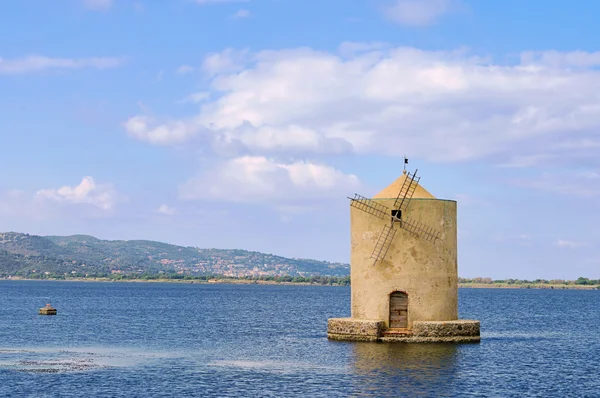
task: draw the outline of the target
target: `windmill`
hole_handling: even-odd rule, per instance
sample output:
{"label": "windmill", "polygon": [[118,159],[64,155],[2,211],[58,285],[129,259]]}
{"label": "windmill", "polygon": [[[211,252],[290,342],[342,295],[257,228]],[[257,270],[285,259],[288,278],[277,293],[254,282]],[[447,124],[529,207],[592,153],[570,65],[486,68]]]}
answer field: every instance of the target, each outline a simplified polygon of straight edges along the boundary
{"label": "windmill", "polygon": [[[349,198],[352,206],[373,216],[383,219],[390,218],[390,223],[385,225],[379,236],[371,255],[374,265],[385,257],[397,231],[397,227],[404,229],[416,237],[424,239],[434,244],[441,239],[441,233],[433,228],[429,227],[418,221],[409,218],[402,215],[407,210],[413,195],[419,183],[420,177],[417,177],[418,168],[414,173],[408,173],[392,206],[391,213],[388,207],[373,200],[359,195],[355,193],[354,198]],[[404,171],[406,174],[406,165],[409,161],[405,156],[404,161]]]}

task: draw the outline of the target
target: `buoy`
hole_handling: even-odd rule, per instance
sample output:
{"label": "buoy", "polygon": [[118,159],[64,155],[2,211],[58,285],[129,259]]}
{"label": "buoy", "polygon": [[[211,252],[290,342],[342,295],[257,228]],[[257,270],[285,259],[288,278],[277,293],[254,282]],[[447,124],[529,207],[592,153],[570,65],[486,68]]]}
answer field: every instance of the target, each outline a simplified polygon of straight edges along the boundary
{"label": "buoy", "polygon": [[46,306],[42,308],[40,308],[39,313],[41,315],[56,315],[58,311],[49,304],[46,304]]}

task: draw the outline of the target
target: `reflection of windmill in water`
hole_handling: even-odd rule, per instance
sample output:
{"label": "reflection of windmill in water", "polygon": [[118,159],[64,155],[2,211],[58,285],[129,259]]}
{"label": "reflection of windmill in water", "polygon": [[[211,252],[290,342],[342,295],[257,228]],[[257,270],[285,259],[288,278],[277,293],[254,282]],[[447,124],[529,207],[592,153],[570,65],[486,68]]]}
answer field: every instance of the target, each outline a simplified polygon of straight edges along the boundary
{"label": "reflection of windmill in water", "polygon": [[[385,258],[386,255],[396,234],[397,228],[401,228],[407,231],[416,237],[424,239],[434,244],[441,238],[441,232],[416,220],[413,220],[406,216],[407,211],[412,198],[421,178],[416,176],[418,169],[413,173],[406,174],[406,168],[403,173],[407,175],[391,207],[391,212],[388,207],[375,201],[356,194],[351,200],[351,206],[381,219],[390,218],[390,223],[384,226],[372,251],[371,258],[376,263]],[[404,158],[404,164],[408,164],[408,159]]]}
{"label": "reflection of windmill in water", "polygon": [[405,169],[400,177],[372,198],[368,198],[355,194],[350,203],[351,256],[351,318],[331,318],[328,322],[328,338],[340,340],[417,341],[479,341],[479,322],[458,320],[457,215],[457,201],[438,199],[421,186],[417,171],[408,174]]}

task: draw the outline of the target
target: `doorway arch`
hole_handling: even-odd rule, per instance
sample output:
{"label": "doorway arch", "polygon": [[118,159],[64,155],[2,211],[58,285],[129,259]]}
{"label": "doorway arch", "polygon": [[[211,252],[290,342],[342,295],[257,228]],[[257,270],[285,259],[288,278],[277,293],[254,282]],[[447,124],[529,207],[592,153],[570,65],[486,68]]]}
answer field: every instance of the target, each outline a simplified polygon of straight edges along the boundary
{"label": "doorway arch", "polygon": [[395,291],[390,294],[389,305],[389,328],[408,328],[408,295],[404,292],[399,291]]}

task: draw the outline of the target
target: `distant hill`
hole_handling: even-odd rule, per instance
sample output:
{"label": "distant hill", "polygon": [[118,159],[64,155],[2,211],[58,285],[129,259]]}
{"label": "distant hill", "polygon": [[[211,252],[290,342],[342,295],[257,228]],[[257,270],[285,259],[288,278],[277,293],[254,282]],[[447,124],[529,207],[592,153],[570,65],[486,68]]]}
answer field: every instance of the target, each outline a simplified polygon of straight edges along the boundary
{"label": "distant hill", "polygon": [[127,275],[146,274],[221,275],[234,277],[259,276],[315,276],[349,276],[349,264],[328,262],[306,259],[287,258],[270,254],[236,249],[206,249],[178,246],[160,242],[137,240],[116,241],[102,240],[86,235],[60,236],[39,236],[13,232],[0,233],[0,277],[13,276],[30,277],[67,275],[72,276],[103,276],[113,274],[122,274]]}

